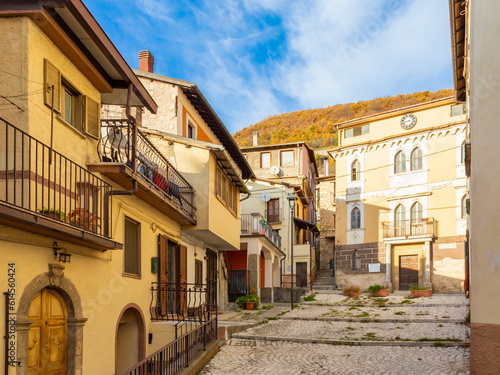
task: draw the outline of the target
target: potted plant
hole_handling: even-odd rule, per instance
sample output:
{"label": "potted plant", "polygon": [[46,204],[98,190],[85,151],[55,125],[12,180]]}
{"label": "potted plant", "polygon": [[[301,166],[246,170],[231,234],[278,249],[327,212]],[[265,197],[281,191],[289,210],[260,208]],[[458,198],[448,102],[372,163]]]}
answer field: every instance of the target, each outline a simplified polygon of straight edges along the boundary
{"label": "potted plant", "polygon": [[96,229],[100,227],[100,218],[96,215],[92,214],[88,209],[78,208],[71,211],[67,217],[67,220],[70,224],[81,227],[88,230],[92,230]]}
{"label": "potted plant", "polygon": [[388,295],[388,288],[384,288],[384,287],[378,284],[374,284],[376,285],[371,285],[368,289],[368,291],[370,295],[370,297],[387,297]]}
{"label": "potted plant", "polygon": [[410,290],[412,297],[431,297],[432,295],[432,289],[426,288],[427,287],[410,286]]}
{"label": "potted plant", "polygon": [[345,296],[353,297],[354,296],[359,296],[360,294],[360,287],[356,285],[348,283],[342,289],[344,297]]}
{"label": "potted plant", "polygon": [[260,299],[257,295],[253,294],[249,294],[249,295],[239,297],[236,301],[237,304],[241,307],[245,307],[246,310],[253,310],[258,304],[260,300]]}
{"label": "potted plant", "polygon": [[51,208],[49,209],[44,207],[44,208],[37,210],[43,215],[48,216],[52,218],[58,219],[64,221],[66,217],[64,212],[60,211],[59,209]]}

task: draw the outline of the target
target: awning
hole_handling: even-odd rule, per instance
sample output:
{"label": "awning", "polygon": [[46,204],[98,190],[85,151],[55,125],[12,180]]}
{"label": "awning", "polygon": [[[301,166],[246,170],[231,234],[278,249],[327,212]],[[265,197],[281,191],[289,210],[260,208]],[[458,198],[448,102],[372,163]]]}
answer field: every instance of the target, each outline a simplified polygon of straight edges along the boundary
{"label": "awning", "polygon": [[319,229],[317,227],[314,223],[297,218],[294,218],[294,221],[301,229],[306,230],[308,229],[314,232],[315,232],[319,233]]}

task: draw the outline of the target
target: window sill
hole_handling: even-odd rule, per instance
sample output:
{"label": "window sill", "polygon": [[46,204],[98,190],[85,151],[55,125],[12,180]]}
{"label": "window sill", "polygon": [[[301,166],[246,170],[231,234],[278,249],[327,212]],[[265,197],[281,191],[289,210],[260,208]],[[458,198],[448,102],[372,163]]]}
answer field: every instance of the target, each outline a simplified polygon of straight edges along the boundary
{"label": "window sill", "polygon": [[65,121],[60,115],[55,115],[56,119],[64,125],[69,128],[73,131],[83,139],[85,139],[87,138],[83,133],[78,130],[72,125]]}
{"label": "window sill", "polygon": [[125,277],[129,278],[134,279],[140,280],[141,278],[141,276],[139,275],[132,274],[124,272],[122,272],[122,276]]}
{"label": "window sill", "polygon": [[346,229],[346,232],[351,232],[365,230],[364,226],[363,228],[351,229]]}
{"label": "window sill", "polygon": [[412,171],[397,173],[391,173],[389,177],[396,177],[403,176],[420,173],[425,172],[427,172],[431,169],[421,169],[419,170]]}

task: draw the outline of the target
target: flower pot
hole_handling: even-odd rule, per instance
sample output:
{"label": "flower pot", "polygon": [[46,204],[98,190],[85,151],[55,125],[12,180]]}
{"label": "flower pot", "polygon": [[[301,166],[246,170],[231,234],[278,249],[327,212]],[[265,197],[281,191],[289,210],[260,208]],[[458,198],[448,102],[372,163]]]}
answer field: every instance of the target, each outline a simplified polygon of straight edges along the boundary
{"label": "flower pot", "polygon": [[411,293],[412,297],[431,297],[432,295],[432,290],[430,289],[426,289],[428,290],[411,290]]}
{"label": "flower pot", "polygon": [[359,296],[360,294],[360,290],[343,290],[343,295],[346,296]]}
{"label": "flower pot", "polygon": [[371,298],[372,297],[387,297],[388,295],[388,289],[381,289],[376,292],[369,292]]}
{"label": "flower pot", "polygon": [[245,302],[245,309],[248,310],[254,310],[254,308],[255,302]]}

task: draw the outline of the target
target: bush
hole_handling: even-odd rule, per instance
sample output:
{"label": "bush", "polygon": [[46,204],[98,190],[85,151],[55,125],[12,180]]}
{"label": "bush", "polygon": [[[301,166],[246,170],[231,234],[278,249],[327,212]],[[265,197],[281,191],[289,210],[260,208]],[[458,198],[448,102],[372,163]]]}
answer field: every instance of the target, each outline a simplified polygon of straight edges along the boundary
{"label": "bush", "polygon": [[241,307],[243,307],[246,302],[254,302],[256,306],[260,302],[260,298],[258,296],[254,294],[249,294],[251,295],[242,296],[238,297],[235,302]]}
{"label": "bush", "polygon": [[413,286],[413,285],[409,287],[410,291],[415,290],[429,290],[429,288],[423,287]]}
{"label": "bush", "polygon": [[360,287],[357,285],[350,282],[348,282],[343,286],[342,290],[345,292],[349,291],[358,292],[360,291]]}

